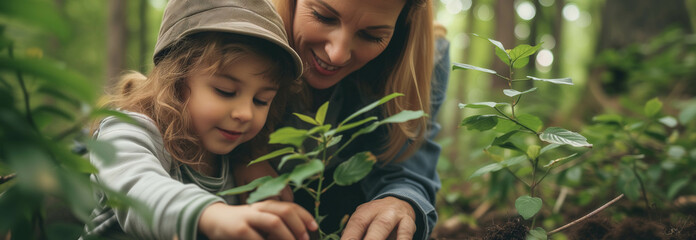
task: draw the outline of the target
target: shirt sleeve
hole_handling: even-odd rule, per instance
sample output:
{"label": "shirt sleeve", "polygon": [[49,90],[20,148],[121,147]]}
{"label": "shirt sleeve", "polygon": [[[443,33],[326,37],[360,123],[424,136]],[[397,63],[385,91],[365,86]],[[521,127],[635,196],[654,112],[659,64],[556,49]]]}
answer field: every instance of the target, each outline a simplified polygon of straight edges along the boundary
{"label": "shirt sleeve", "polygon": [[416,222],[417,230],[413,239],[428,239],[437,221],[437,213],[435,209],[436,194],[440,187],[440,180],[436,170],[437,162],[442,148],[434,140],[441,127],[435,120],[440,107],[444,101],[446,89],[448,83],[450,62],[448,50],[450,45],[445,38],[439,38],[436,43],[437,53],[431,91],[431,116],[428,121],[428,130],[425,141],[413,155],[403,162],[391,164],[375,169],[361,182],[361,186],[366,194],[367,200],[373,200],[391,196],[401,199],[410,203],[416,213]]}
{"label": "shirt sleeve", "polygon": [[[112,118],[103,121],[96,139],[112,143],[115,147],[116,157],[113,161],[106,161],[95,154],[90,155],[91,162],[100,170],[95,178],[98,182],[113,190],[126,195],[144,205],[150,212],[146,213],[138,212],[130,207],[114,209],[117,221],[123,231],[138,239],[174,239],[175,235],[179,239],[195,239],[199,217],[205,207],[215,202],[224,202],[222,198],[207,192],[192,184],[185,184],[172,178],[169,173],[169,168],[171,164],[165,157],[160,135],[153,132],[157,130],[151,122],[144,127],[139,127]],[[146,218],[144,214],[150,214],[151,218]]]}

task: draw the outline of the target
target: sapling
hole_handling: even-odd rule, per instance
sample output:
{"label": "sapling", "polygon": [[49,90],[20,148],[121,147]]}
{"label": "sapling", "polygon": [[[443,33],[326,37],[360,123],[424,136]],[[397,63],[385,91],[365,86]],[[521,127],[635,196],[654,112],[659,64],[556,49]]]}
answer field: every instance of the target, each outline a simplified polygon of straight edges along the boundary
{"label": "sapling", "polygon": [[[270,135],[269,143],[288,145],[288,147],[282,148],[262,156],[250,162],[249,165],[276,158],[280,158],[278,169],[282,168],[288,161],[301,161],[291,171],[274,178],[267,176],[255,180],[246,185],[238,187],[219,193],[221,195],[230,195],[243,193],[256,189],[249,196],[246,203],[252,203],[278,194],[288,184],[294,187],[293,191],[306,190],[315,200],[314,217],[319,224],[325,216],[320,214],[321,195],[335,185],[348,186],[361,180],[370,172],[377,159],[371,152],[359,152],[337,166],[333,176],[333,182],[327,183],[324,174],[325,167],[347,146],[360,136],[376,130],[379,126],[391,123],[399,123],[427,116],[423,111],[415,111],[405,110],[399,113],[380,120],[374,116],[358,120],[354,120],[361,115],[396,97],[404,95],[399,93],[393,93],[358,110],[334,127],[324,122],[329,106],[329,101],[319,107],[315,117],[294,113],[301,120],[315,126],[310,129],[298,129],[291,127],[280,128]],[[346,215],[341,222],[338,230],[332,233],[326,233],[319,228],[320,239],[339,239],[339,234],[343,229],[347,220]],[[345,132],[358,127],[363,127],[353,133],[348,140],[342,141]],[[305,142],[307,140],[316,142],[316,148],[307,151]],[[328,151],[331,146],[338,146],[337,150],[333,152]],[[316,181],[316,189],[309,186]]]}
{"label": "sapling", "polygon": [[[483,72],[495,75],[507,82],[509,88],[503,90],[503,94],[510,98],[510,102],[483,102],[460,104],[459,108],[489,109],[494,110],[495,114],[475,115],[464,118],[460,125],[473,130],[486,131],[494,128],[503,134],[495,138],[484,150],[492,159],[499,159],[501,160],[476,170],[470,178],[480,176],[486,173],[505,170],[529,188],[529,194],[518,197],[515,202],[515,207],[518,213],[526,220],[532,218],[531,229],[526,239],[547,239],[547,231],[540,227],[534,228],[537,213],[541,210],[543,202],[537,193],[542,182],[550,174],[551,170],[568,162],[580,155],[581,151],[562,157],[554,159],[544,158],[551,150],[566,145],[577,147],[591,148],[592,144],[588,143],[586,138],[579,134],[559,127],[549,127],[542,130],[543,124],[539,118],[530,114],[521,114],[518,109],[523,96],[536,91],[536,87],[524,90],[513,89],[513,83],[527,81],[545,82],[563,85],[573,85],[571,78],[562,78],[550,79],[527,76],[523,78],[514,78],[514,70],[528,65],[529,57],[540,49],[540,45],[534,46],[522,44],[510,49],[506,49],[501,42],[491,39],[485,39],[495,46],[495,52],[499,59],[509,67],[509,76],[504,76],[493,70],[461,63],[453,63],[453,70],[465,69]],[[524,147],[517,143],[513,143],[512,136],[526,134],[534,136],[535,142]],[[488,150],[493,146],[512,150],[522,154],[508,158],[494,153]],[[526,163],[531,167],[530,176],[514,172],[511,168]],[[548,144],[542,147],[543,142]]]}

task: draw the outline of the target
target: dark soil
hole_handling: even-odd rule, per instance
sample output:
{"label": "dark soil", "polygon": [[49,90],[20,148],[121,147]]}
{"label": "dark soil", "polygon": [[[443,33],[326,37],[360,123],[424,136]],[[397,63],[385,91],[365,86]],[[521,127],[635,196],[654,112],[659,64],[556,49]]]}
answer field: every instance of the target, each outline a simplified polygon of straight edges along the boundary
{"label": "dark soil", "polygon": [[[675,224],[673,224],[668,221],[657,221],[644,218],[636,217],[627,218],[619,223],[613,222],[606,217],[597,216],[579,223],[563,231],[571,240],[590,239],[617,240],[629,239],[634,240],[696,240],[696,222],[690,217]],[[511,218],[507,222],[499,224],[495,224],[476,230],[460,225],[458,231],[449,231],[445,232],[440,229],[436,229],[432,239],[460,239],[507,240],[524,239],[528,230],[527,224],[519,218]],[[549,239],[553,239],[552,235]]]}
{"label": "dark soil", "polygon": [[514,218],[505,223],[488,227],[484,233],[483,240],[523,240],[526,238],[526,234],[529,230],[527,226],[525,226],[520,218]]}

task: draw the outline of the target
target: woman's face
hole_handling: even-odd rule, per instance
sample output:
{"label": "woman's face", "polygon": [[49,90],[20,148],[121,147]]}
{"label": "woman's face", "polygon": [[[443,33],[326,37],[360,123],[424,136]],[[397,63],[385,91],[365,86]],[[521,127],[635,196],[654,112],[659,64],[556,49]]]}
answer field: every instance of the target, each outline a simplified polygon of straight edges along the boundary
{"label": "woman's face", "polygon": [[405,4],[405,0],[298,0],[293,25],[293,37],[295,49],[309,68],[303,76],[310,86],[317,89],[326,89],[334,85],[351,73],[361,68],[385,50],[392,37],[398,16]]}

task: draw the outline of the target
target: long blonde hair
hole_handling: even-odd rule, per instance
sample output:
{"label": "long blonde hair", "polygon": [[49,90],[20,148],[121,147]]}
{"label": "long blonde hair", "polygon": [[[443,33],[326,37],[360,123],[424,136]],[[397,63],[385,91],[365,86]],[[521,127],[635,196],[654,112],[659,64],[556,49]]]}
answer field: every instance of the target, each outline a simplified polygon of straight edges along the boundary
{"label": "long blonde hair", "polygon": [[[422,110],[430,114],[430,93],[433,68],[434,48],[432,3],[428,0],[407,0],[398,18],[393,36],[388,46],[382,53],[359,70],[351,74],[358,79],[360,88],[365,92],[383,96],[396,92],[406,95],[388,102],[383,107],[385,116],[390,116],[404,110]],[[423,118],[416,120],[390,125],[387,142],[378,157],[380,161],[390,162],[399,155],[395,162],[399,162],[404,160],[414,152],[424,140],[427,129],[427,119]],[[272,0],[284,23],[289,35],[293,34],[293,21],[297,3],[296,0]],[[409,143],[408,148],[403,153],[399,154],[404,143]],[[289,36],[290,43],[293,45],[293,37]],[[373,81],[376,79],[386,79],[386,81]]]}
{"label": "long blonde hair", "polygon": [[268,69],[262,73],[278,85],[280,89],[271,105],[266,124],[259,134],[252,140],[237,147],[233,152],[247,158],[262,153],[274,124],[280,121],[288,93],[285,89],[292,88],[298,84],[292,77],[295,71],[293,62],[284,50],[269,42],[246,36],[224,33],[203,32],[191,35],[181,40],[155,57],[155,65],[148,77],[135,71],[122,76],[116,92],[109,96],[108,106],[120,109],[144,114],[152,119],[162,135],[165,148],[177,162],[189,165],[200,164],[206,152],[191,126],[191,120],[187,108],[188,101],[183,93],[188,90],[185,80],[194,69],[201,69],[213,73],[234,63],[242,57],[251,54],[262,56],[268,63]]}

